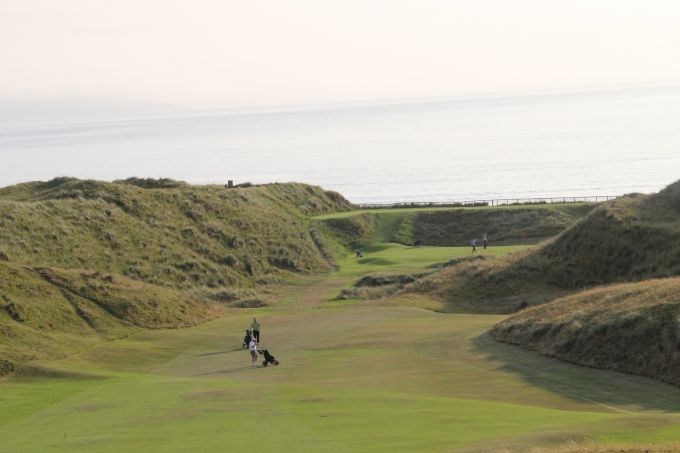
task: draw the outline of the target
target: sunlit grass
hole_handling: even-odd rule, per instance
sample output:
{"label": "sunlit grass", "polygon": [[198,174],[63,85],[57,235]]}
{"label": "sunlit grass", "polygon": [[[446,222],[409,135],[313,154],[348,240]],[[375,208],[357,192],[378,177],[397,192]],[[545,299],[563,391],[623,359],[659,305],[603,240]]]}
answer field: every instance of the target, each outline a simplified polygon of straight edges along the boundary
{"label": "sunlit grass", "polygon": [[[50,364],[63,369],[97,373],[101,379],[66,379],[12,380],[2,383],[0,430],[4,451],[185,451],[189,449],[220,451],[401,451],[418,452],[466,450],[479,446],[545,445],[565,438],[636,442],[668,439],[680,433],[678,416],[660,411],[680,406],[680,391],[646,379],[576,367],[488,341],[480,341],[476,338],[502,317],[478,315],[445,315],[414,309],[354,304],[329,310],[302,308],[295,312],[241,313],[190,329],[141,333],[130,340],[112,342],[87,354]],[[282,362],[278,368],[250,369],[249,354],[240,349],[241,329],[256,314],[263,324],[263,342]],[[663,406],[656,398],[664,393]]]}
{"label": "sunlit grass", "polygon": [[[431,271],[450,260],[473,255],[471,247],[434,247],[428,246],[416,247],[390,243],[382,243],[368,246],[362,250],[363,258],[358,258],[353,254],[339,261],[340,269],[340,275],[349,276],[359,276],[368,273],[417,273]],[[502,256],[521,249],[527,248],[527,246],[499,246],[489,248],[485,250],[481,247],[477,248],[476,255]]]}

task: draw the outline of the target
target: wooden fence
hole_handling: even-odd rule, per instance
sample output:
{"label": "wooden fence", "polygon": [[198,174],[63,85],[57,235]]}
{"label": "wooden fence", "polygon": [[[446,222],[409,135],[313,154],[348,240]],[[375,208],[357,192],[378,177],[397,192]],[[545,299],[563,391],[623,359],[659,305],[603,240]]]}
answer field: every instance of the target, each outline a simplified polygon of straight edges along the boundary
{"label": "wooden fence", "polygon": [[558,197],[539,197],[517,198],[509,198],[455,201],[435,202],[406,202],[384,203],[361,203],[357,205],[361,208],[366,209],[398,208],[437,207],[460,207],[522,205],[549,204],[554,203],[598,203],[614,199],[620,197],[608,195],[606,196],[599,195],[597,196],[580,196]]}

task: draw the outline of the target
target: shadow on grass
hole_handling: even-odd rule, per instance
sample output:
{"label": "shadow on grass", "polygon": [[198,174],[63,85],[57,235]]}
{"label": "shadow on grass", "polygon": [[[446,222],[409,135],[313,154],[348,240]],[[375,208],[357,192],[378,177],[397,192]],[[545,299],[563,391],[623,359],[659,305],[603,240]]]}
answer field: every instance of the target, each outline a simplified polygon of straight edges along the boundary
{"label": "shadow on grass", "polygon": [[680,412],[680,388],[645,377],[630,375],[607,370],[590,368],[560,361],[517,346],[496,342],[488,332],[472,340],[476,353],[484,354],[490,359],[500,363],[502,370],[516,375],[531,385],[562,395],[575,401],[594,403],[608,409],[620,412],[627,412],[626,408],[670,412]]}
{"label": "shadow on grass", "polygon": [[211,356],[224,354],[232,352],[243,351],[247,350],[244,348],[235,348],[235,349],[220,351],[201,354],[194,356],[195,357],[206,357]]}
{"label": "shadow on grass", "polygon": [[251,370],[255,370],[259,368],[264,368],[260,366],[256,368],[252,366],[248,365],[250,366],[246,366],[237,368],[222,370],[213,371],[209,372],[192,375],[193,376],[204,376],[213,375],[226,374],[245,371]]}
{"label": "shadow on grass", "polygon": [[391,247],[390,245],[382,243],[371,243],[367,244],[364,244],[360,247],[356,247],[366,253],[376,253],[387,249]]}
{"label": "shadow on grass", "polygon": [[378,257],[371,257],[367,258],[363,258],[358,260],[358,263],[364,265],[364,264],[383,265],[389,265],[398,264],[395,262],[384,258]]}
{"label": "shadow on grass", "polygon": [[71,380],[75,379],[88,380],[101,380],[106,379],[106,376],[95,374],[78,372],[66,370],[55,369],[42,366],[30,365],[20,365],[9,376],[20,379],[66,379]]}

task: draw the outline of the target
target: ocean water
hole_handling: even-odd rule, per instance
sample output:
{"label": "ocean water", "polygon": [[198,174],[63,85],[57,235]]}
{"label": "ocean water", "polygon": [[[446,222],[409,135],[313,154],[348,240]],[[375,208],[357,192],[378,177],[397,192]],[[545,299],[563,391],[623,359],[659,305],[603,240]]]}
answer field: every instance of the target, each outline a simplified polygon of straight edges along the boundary
{"label": "ocean water", "polygon": [[680,85],[642,88],[509,96],[437,99],[379,104],[323,106],[239,112],[207,112],[178,116],[122,120],[19,126],[0,125],[0,185],[65,176],[111,180],[129,177],[167,177],[198,183],[300,181],[339,191],[355,202],[442,201],[498,198],[603,195],[656,191],[680,178]]}

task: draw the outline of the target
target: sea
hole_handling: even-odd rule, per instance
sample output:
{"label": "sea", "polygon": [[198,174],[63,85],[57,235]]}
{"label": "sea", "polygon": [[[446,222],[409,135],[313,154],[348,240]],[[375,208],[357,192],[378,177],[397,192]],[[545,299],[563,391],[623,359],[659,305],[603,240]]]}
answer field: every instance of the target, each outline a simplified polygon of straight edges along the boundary
{"label": "sea", "polygon": [[654,86],[533,93],[400,100],[394,101],[217,111],[193,111],[171,114],[98,121],[54,122],[43,124],[0,124],[0,186],[64,176],[108,180],[136,177],[171,178],[198,184],[223,184],[232,179],[234,183],[305,182],[340,192],[354,203],[439,202],[509,198],[614,195],[655,192],[680,178],[680,83]]}

